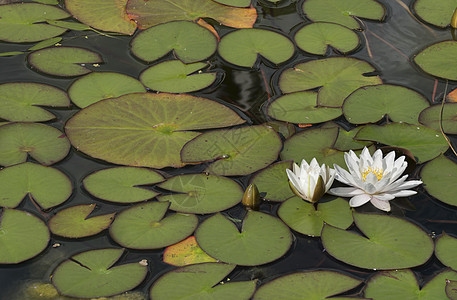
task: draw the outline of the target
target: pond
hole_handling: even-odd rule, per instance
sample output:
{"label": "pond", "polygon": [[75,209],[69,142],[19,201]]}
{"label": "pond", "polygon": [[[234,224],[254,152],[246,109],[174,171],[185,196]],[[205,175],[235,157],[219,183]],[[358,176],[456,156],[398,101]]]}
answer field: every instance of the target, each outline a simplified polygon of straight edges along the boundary
{"label": "pond", "polygon": [[[65,299],[106,297],[120,299],[323,299],[336,295],[352,299],[456,299],[457,265],[456,153],[452,147],[456,132],[457,44],[451,23],[457,26],[456,4],[451,1],[403,0],[219,0],[128,0],[0,1],[0,166],[0,282],[0,299]],[[310,187],[297,187],[286,170],[314,159],[339,173],[325,185],[325,175]],[[377,149],[383,150],[385,159],[369,162]],[[403,185],[393,182],[404,173],[408,178]]]}

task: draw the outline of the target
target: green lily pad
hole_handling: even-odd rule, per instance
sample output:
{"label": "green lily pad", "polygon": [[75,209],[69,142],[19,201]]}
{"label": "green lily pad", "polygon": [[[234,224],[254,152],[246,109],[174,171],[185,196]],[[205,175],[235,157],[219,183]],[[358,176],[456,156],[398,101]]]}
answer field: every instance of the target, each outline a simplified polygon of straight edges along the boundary
{"label": "green lily pad", "polygon": [[146,90],[142,83],[131,77],[123,74],[107,72],[99,72],[86,75],[74,81],[68,90],[68,93],[73,103],[79,107],[84,108],[103,99],[122,96],[123,95],[131,93],[135,93],[146,92]]}
{"label": "green lily pad", "polygon": [[323,245],[326,250],[331,256],[348,264],[362,268],[382,270],[387,269],[397,269],[413,267],[423,264],[428,260],[433,253],[434,247],[432,239],[418,226],[403,219],[396,217],[378,214],[365,214],[353,212],[353,216],[355,223],[364,236],[325,224],[321,233],[321,237]]}
{"label": "green lily pad", "polygon": [[[364,126],[359,126],[347,131],[341,127],[335,124],[330,123],[326,123],[320,128],[324,128],[337,127],[338,129],[338,136],[333,148],[342,151],[347,151],[357,149],[361,149],[366,146],[367,147],[373,144],[373,142],[367,141],[360,141],[353,139],[357,134]],[[326,127],[326,125],[329,126],[330,127]]]}
{"label": "green lily pad", "polygon": [[72,15],[81,22],[95,28],[106,31],[111,31],[131,35],[135,32],[137,26],[135,22],[129,18],[126,12],[126,5],[129,0],[106,0],[102,1],[80,0],[65,0],[65,6]]}
{"label": "green lily pad", "polygon": [[194,215],[190,214],[174,214],[164,217],[169,207],[170,203],[166,202],[150,202],[139,204],[125,210],[118,214],[115,219],[110,228],[110,236],[119,244],[125,247],[136,249],[159,249],[176,243],[184,239],[192,234],[197,226],[198,222],[198,218]]}
{"label": "green lily pad", "polygon": [[407,149],[416,157],[418,162],[421,163],[432,159],[445,152],[449,146],[441,133],[430,128],[420,125],[414,125],[403,123],[392,123],[381,126],[375,125],[368,125],[366,126],[358,132],[355,138],[359,140],[368,140],[377,142],[388,145]]}
{"label": "green lily pad", "polygon": [[40,23],[49,19],[55,20],[62,19],[69,17],[69,14],[63,10],[57,7],[35,3],[14,3],[16,4],[0,5],[0,40],[10,42],[20,43],[25,42],[32,42],[39,41],[60,35],[66,31],[66,29],[46,24]]}
{"label": "green lily pad", "polygon": [[410,89],[400,86],[384,84],[381,85],[362,87],[358,89],[345,99],[343,106],[343,112],[345,117],[349,122],[355,124],[374,123],[388,115],[389,119],[395,122],[404,122],[412,124],[418,124],[418,117],[421,111],[429,106],[428,100],[422,95]]}
{"label": "green lily pad", "polygon": [[[195,232],[196,239],[201,248],[209,255],[221,261],[234,264],[241,265],[252,266],[269,263],[279,258],[287,252],[292,243],[292,236],[287,226],[282,223],[279,219],[267,214],[250,210],[244,219],[241,231],[229,220],[219,213],[203,221]],[[259,249],[268,249],[268,251],[259,251]]]}
{"label": "green lily pad", "polygon": [[38,83],[18,82],[8,83],[0,84],[0,117],[8,121],[31,122],[39,122],[51,120],[55,118],[55,115],[39,106],[62,107],[68,107],[70,104],[69,99],[65,92],[52,86]]}
{"label": "green lily pad", "polygon": [[213,0],[216,2],[226,5],[238,7],[249,7],[251,3],[251,1],[249,0]]}
{"label": "green lily pad", "polygon": [[455,0],[415,0],[413,7],[415,12],[420,18],[426,22],[442,28],[449,26],[454,12],[457,7],[457,4]]}
{"label": "green lily pad", "polygon": [[231,7],[217,3],[211,0],[176,1],[150,0],[146,2],[143,0],[129,0],[126,7],[129,17],[137,22],[139,28],[143,29],[163,23],[180,20],[194,21],[200,18],[211,18],[226,26],[238,28],[252,28],[257,18],[257,13],[255,8],[243,8]]}
{"label": "green lily pad", "polygon": [[360,25],[354,17],[373,20],[381,21],[384,19],[386,11],[385,7],[379,2],[372,0],[305,0],[302,8],[307,18],[314,22],[320,21],[329,22],[340,24],[353,29],[362,29]]}
{"label": "green lily pad", "polygon": [[146,265],[140,262],[124,264],[112,267],[117,262],[123,253],[124,249],[98,249],[80,253],[73,256],[59,265],[52,274],[52,282],[58,290],[60,294],[73,297],[89,298],[98,297],[106,297],[124,292],[134,288],[140,284],[146,277],[148,270]]}
{"label": "green lily pad", "polygon": [[156,168],[161,168],[169,166],[179,167],[184,165],[180,156],[181,149],[185,143],[201,133],[190,130],[214,128],[236,125],[246,122],[233,111],[227,107],[214,101],[203,98],[185,95],[142,93],[135,93],[98,102],[82,110],[73,116],[67,123],[65,129],[68,136],[73,145],[81,151],[91,156],[114,163],[135,166],[144,166]]}
{"label": "green lily pad", "polygon": [[433,105],[425,109],[420,113],[419,118],[419,122],[430,128],[440,131],[440,119],[442,123],[442,127],[444,132],[450,134],[457,134],[457,103],[445,103],[444,105],[442,118],[441,115],[441,104]]}
{"label": "green lily pad", "polygon": [[[272,299],[282,299],[295,300],[310,299],[323,300],[335,295],[345,292],[354,288],[361,284],[361,280],[352,277],[335,271],[317,270],[319,271],[308,271],[298,272],[279,277],[260,286],[254,295],[253,300]],[[341,299],[333,297],[330,299]],[[344,297],[344,299],[353,299]]]}
{"label": "green lily pad", "polygon": [[425,165],[421,170],[421,178],[424,184],[425,190],[432,196],[445,203],[453,206],[457,206],[457,200],[455,196],[457,192],[457,188],[455,184],[457,180],[457,164],[453,161],[441,155]]}
{"label": "green lily pad", "polygon": [[114,168],[104,169],[91,174],[84,179],[83,182],[84,188],[92,195],[100,199],[112,202],[121,203],[131,203],[143,201],[153,198],[159,194],[152,190],[140,187],[142,185],[149,185],[160,182],[164,180],[163,176],[151,169],[131,167],[116,167]]}
{"label": "green lily pad", "polygon": [[302,123],[311,124],[325,122],[339,117],[342,113],[341,108],[319,106],[317,103],[318,93],[313,91],[304,91],[302,92],[296,92],[284,95],[276,99],[268,106],[267,113],[270,116],[278,120],[294,123]]}
{"label": "green lily pad", "polygon": [[365,76],[366,73],[374,72],[375,70],[370,64],[364,61],[353,58],[345,57],[333,57],[319,60],[313,60],[298,64],[291,68],[285,70],[281,75],[279,81],[279,86],[282,92],[289,93],[319,88],[317,104],[321,106],[340,107],[343,103],[344,99],[357,89],[363,86],[381,84],[382,82],[380,76]]}
{"label": "green lily pad", "polygon": [[190,299],[211,300],[211,299],[230,300],[235,299],[246,300],[250,299],[255,290],[256,281],[227,282],[223,284],[219,284],[236,266],[220,263],[203,263],[179,268],[168,272],[155,281],[150,290],[150,295],[151,299],[164,300]]}
{"label": "green lily pad", "polygon": [[435,250],[435,254],[439,261],[445,265],[453,269],[453,270],[457,270],[457,259],[455,256],[455,252],[457,248],[457,239],[443,232],[436,240]]}
{"label": "green lily pad", "polygon": [[298,197],[294,197],[282,203],[278,211],[278,216],[292,229],[300,233],[311,236],[320,236],[324,223],[343,229],[347,229],[353,222],[352,211],[347,201],[341,198],[330,196],[326,196],[325,198],[321,199],[316,208],[310,203]]}
{"label": "green lily pad", "polygon": [[269,166],[253,175],[248,183],[256,185],[260,193],[265,193],[264,199],[268,201],[277,202],[282,202],[294,196],[294,194],[289,186],[289,181],[286,173],[286,169],[292,169],[292,161],[280,161]]}
{"label": "green lily pad", "polygon": [[413,300],[426,299],[447,299],[445,291],[446,282],[449,280],[457,280],[457,273],[450,270],[444,270],[436,275],[421,288],[419,286],[419,282],[414,273],[410,269],[404,270],[395,270],[379,272],[369,279],[365,287],[364,294],[365,297],[373,299],[387,300],[394,299],[409,299]]}
{"label": "green lily pad", "polygon": [[414,58],[414,62],[425,72],[433,76],[453,80],[457,80],[457,63],[454,59],[457,54],[457,41],[442,41],[429,46],[418,53]]}
{"label": "green lily pad", "polygon": [[158,197],[159,201],[169,201],[171,204],[169,208],[178,212],[204,214],[213,213],[227,209],[239,203],[243,196],[243,190],[239,184],[232,180],[221,176],[200,174],[186,174],[173,177],[162,183],[158,187],[175,192],[180,192],[177,194],[163,195]]}
{"label": "green lily pad", "polygon": [[52,48],[47,48],[32,52],[28,57],[28,62],[31,66],[33,68],[43,73],[56,76],[69,77],[83,75],[91,72],[91,70],[85,67],[86,64],[98,63],[102,63],[103,61],[100,55],[96,53],[86,49],[74,47],[56,47]]}
{"label": "green lily pad", "polygon": [[219,44],[218,51],[219,55],[225,60],[233,64],[244,67],[253,67],[257,61],[259,55],[276,65],[283,63],[292,57],[295,51],[293,43],[285,36],[276,32],[262,29],[241,29],[229,33],[223,36]]}
{"label": "green lily pad", "polygon": [[47,247],[50,238],[50,234],[45,223],[37,217],[28,212],[12,209],[3,209],[0,221],[0,264],[16,264],[29,259],[39,254]]}
{"label": "green lily pad", "polygon": [[446,285],[445,289],[446,295],[450,300],[456,300],[457,298],[457,281],[455,280],[450,280],[446,279]]}
{"label": "green lily pad", "polygon": [[163,262],[171,265],[178,266],[182,266],[200,263],[211,262],[216,262],[217,260],[211,257],[204,252],[198,245],[194,236],[191,236],[186,239],[180,242],[173,245],[169,246],[164,250],[163,257]]}
{"label": "green lily pad", "polygon": [[97,206],[94,204],[90,204],[88,205],[77,205],[58,211],[48,222],[48,226],[52,233],[61,236],[68,238],[80,238],[95,235],[108,228],[114,218],[115,213],[108,214],[91,217],[88,216],[94,209]]}
{"label": "green lily pad", "polygon": [[274,121],[269,121],[263,124],[265,125],[273,128],[276,132],[280,134],[285,138],[287,138],[294,134],[296,131],[295,127],[294,125],[287,122],[276,121],[272,120]]}
{"label": "green lily pad", "polygon": [[153,90],[162,92],[175,93],[184,93],[191,92],[203,89],[211,85],[216,80],[217,72],[207,73],[203,73],[201,70],[209,65],[205,63],[199,63],[185,64],[178,60],[172,60],[160,63],[150,67],[141,73],[140,79],[143,84]]}
{"label": "green lily pad", "polygon": [[243,175],[248,175],[269,165],[275,161],[282,146],[281,140],[276,132],[270,127],[260,125],[231,129],[215,130],[204,133],[185,144],[181,152],[181,158],[184,163],[195,163],[213,161],[205,170],[212,174],[228,176]]}
{"label": "green lily pad", "polygon": [[322,22],[317,22],[315,23],[311,23],[306,25],[297,31],[294,38],[298,47],[308,53],[319,55],[325,55],[327,52],[330,45],[339,52],[345,54],[353,51],[360,46],[360,38],[355,32],[348,28],[339,24]]}
{"label": "green lily pad", "polygon": [[70,143],[63,133],[56,128],[42,124],[34,123],[10,123],[0,127],[0,157],[0,165],[9,166],[27,161],[27,156],[29,155],[43,165],[51,165],[65,158],[70,149]]}
{"label": "green lily pad", "polygon": [[204,60],[215,53],[217,45],[216,37],[207,29],[193,22],[185,21],[176,21],[157,25],[139,33],[131,42],[131,51],[137,57],[147,62],[152,62],[162,57],[171,51],[180,60],[185,63],[192,63]]}
{"label": "green lily pad", "polygon": [[[38,50],[52,46],[56,46],[61,40],[62,42],[62,37],[56,37],[48,39],[42,41],[27,49],[27,51],[34,51]],[[52,22],[49,20],[47,20],[47,22]],[[57,22],[59,21],[54,21]]]}
{"label": "green lily pad", "polygon": [[30,198],[38,204],[43,209],[47,209],[59,205],[68,199],[72,193],[72,184],[69,178],[63,173],[56,169],[28,162],[4,168],[0,170],[0,194],[2,195],[0,199],[0,206],[12,208],[17,207],[22,201],[26,195],[30,195]]}

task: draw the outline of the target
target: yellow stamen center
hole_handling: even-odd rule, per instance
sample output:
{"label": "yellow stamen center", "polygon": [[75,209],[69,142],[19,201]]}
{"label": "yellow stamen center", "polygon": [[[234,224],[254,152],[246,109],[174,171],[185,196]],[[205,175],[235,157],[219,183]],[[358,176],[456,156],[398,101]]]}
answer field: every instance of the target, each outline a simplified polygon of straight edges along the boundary
{"label": "yellow stamen center", "polygon": [[367,175],[370,173],[372,173],[377,177],[378,181],[383,177],[383,169],[379,169],[377,168],[371,169],[373,168],[369,167],[363,171],[362,174],[362,179],[365,183]]}

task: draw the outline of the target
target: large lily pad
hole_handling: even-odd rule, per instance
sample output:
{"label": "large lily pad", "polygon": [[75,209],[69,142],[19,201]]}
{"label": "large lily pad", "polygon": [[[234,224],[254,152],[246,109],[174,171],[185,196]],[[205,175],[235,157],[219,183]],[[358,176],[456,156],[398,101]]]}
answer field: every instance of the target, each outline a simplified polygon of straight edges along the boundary
{"label": "large lily pad", "polygon": [[45,223],[37,217],[28,212],[12,209],[3,209],[0,221],[0,264],[16,264],[32,258],[42,252],[47,246],[50,238],[50,234]]}
{"label": "large lily pad", "polygon": [[98,297],[104,297],[121,293],[132,289],[141,283],[147,275],[147,265],[137,262],[113,266],[119,259],[125,250],[121,249],[98,249],[80,253],[63,262],[57,267],[52,276],[52,281],[58,290],[60,294],[73,297],[89,298]]}
{"label": "large lily pad", "polygon": [[457,8],[457,4],[455,0],[415,0],[413,8],[417,15],[423,20],[429,23],[439,27],[446,27],[450,25],[452,17],[456,8]]}
{"label": "large lily pad", "polygon": [[[241,265],[253,266],[267,263],[276,260],[286,253],[290,247],[292,242],[292,236],[287,226],[278,219],[270,215],[263,213],[250,210],[244,219],[241,231],[230,221],[221,214],[217,214],[205,220],[198,228],[195,233],[196,240],[202,249],[211,256],[221,261]],[[259,251],[259,249],[268,249],[268,251]]]}
{"label": "large lily pad", "polygon": [[449,146],[441,133],[430,128],[420,125],[414,125],[403,123],[392,123],[381,126],[375,125],[368,125],[366,126],[358,132],[355,138],[359,140],[369,140],[396,147],[404,148],[410,151],[416,158],[419,163],[421,163],[432,159],[445,152]]}
{"label": "large lily pad", "polygon": [[184,146],[181,152],[182,161],[186,163],[195,163],[213,161],[206,169],[206,171],[213,174],[229,176],[250,174],[267,166],[275,161],[282,146],[281,140],[278,134],[270,127],[261,125],[231,129],[215,130],[204,133],[190,141]]}
{"label": "large lily pad", "polygon": [[441,115],[441,104],[433,105],[425,109],[420,113],[419,118],[420,123],[425,125],[438,131],[440,131],[440,123],[441,121],[442,128],[445,133],[452,134],[457,134],[457,103],[445,103],[444,106],[442,116]]}
{"label": "large lily pad", "polygon": [[363,87],[358,89],[345,99],[343,106],[344,117],[351,123],[355,124],[374,123],[380,120],[388,114],[389,119],[395,122],[404,122],[412,124],[418,124],[418,117],[421,111],[429,106],[429,102],[425,97],[413,90],[400,86],[384,84],[380,85]]}
{"label": "large lily pad", "polygon": [[295,51],[293,43],[286,37],[276,32],[262,29],[240,29],[224,35],[219,44],[218,48],[218,52],[223,59],[233,64],[244,67],[253,67],[260,55],[269,61],[277,65],[286,61],[291,58]]}
{"label": "large lily pad", "polygon": [[26,195],[29,195],[41,208],[46,209],[59,205],[68,199],[72,193],[72,184],[68,177],[63,173],[56,169],[28,162],[5,168],[0,171],[0,202],[0,206],[13,208],[19,205]]}
{"label": "large lily pad", "polygon": [[294,194],[289,186],[289,181],[286,173],[286,169],[292,169],[292,163],[289,159],[289,161],[283,161],[273,164],[262,170],[261,170],[251,177],[249,184],[255,184],[261,194],[264,193],[263,198],[268,201],[278,202],[282,202],[294,196]]}
{"label": "large lily pad", "polygon": [[360,24],[356,21],[354,17],[382,21],[385,15],[385,7],[379,2],[372,0],[306,0],[303,4],[303,11],[307,18],[315,22],[318,21],[322,21],[336,23],[343,25],[352,29],[361,29]]}
{"label": "large lily pad", "polygon": [[184,93],[191,92],[203,89],[211,85],[216,80],[217,72],[207,73],[203,73],[201,70],[209,65],[205,63],[199,63],[185,64],[178,60],[172,60],[160,63],[150,67],[141,73],[140,79],[143,84],[153,90],[162,92],[175,93]]}
{"label": "large lily pad", "polygon": [[182,146],[200,133],[189,130],[213,128],[236,125],[245,122],[234,111],[216,102],[203,98],[185,95],[137,93],[122,96],[118,98],[107,99],[89,106],[73,116],[67,123],[65,129],[73,145],[78,149],[94,157],[118,164],[159,168],[170,166],[179,167],[185,165],[181,160],[180,153]]}
{"label": "large lily pad", "polygon": [[76,19],[92,27],[106,31],[111,31],[131,35],[135,32],[137,26],[135,22],[128,17],[125,7],[128,1],[129,0],[106,0],[102,1],[82,0],[65,0],[65,6]]}
{"label": "large lily pad", "polygon": [[[332,271],[318,270],[320,271],[306,271],[294,273],[280,277],[261,285],[254,295],[254,300],[280,299],[297,300],[308,299],[319,300],[330,299],[329,297],[345,292],[354,288],[361,284],[361,280],[352,277],[338,272]],[[354,299],[348,297],[343,299]],[[341,299],[332,297],[331,299]]]}
{"label": "large lily pad", "polygon": [[146,92],[145,87],[137,80],[129,76],[120,73],[104,72],[98,72],[89,74],[74,81],[68,90],[68,93],[73,103],[82,108],[86,107],[94,103],[107,98],[118,97],[129,93]]}
{"label": "large lily pad", "polygon": [[70,104],[69,99],[65,92],[52,86],[38,83],[18,82],[13,83],[0,84],[0,118],[10,121],[29,122],[38,122],[47,121],[55,118],[55,115],[39,106],[62,107],[68,107]]}
{"label": "large lily pad", "polygon": [[318,100],[317,101],[318,105],[323,106],[340,107],[347,96],[357,89],[363,86],[381,84],[382,82],[380,76],[367,76],[363,74],[367,74],[376,70],[367,62],[353,58],[345,57],[334,57],[330,58],[309,61],[295,65],[293,68],[287,69],[281,74],[279,81],[279,88],[285,93],[289,93],[317,88],[319,88]]}
{"label": "large lily pad", "polygon": [[146,2],[142,0],[129,0],[126,7],[129,17],[137,22],[139,28],[144,29],[161,23],[165,23],[171,21],[183,20],[194,21],[200,18],[211,18],[227,26],[238,28],[251,28],[255,22],[257,17],[257,13],[255,8],[239,8],[226,6],[210,0],[151,0]]}
{"label": "large lily pad", "polygon": [[440,260],[440,262],[456,271],[457,269],[457,257],[455,257],[455,252],[457,248],[457,238],[451,236],[443,232],[436,240],[435,253],[436,257]]}
{"label": "large lily pad", "polygon": [[348,264],[362,268],[382,270],[385,269],[397,269],[413,267],[423,264],[428,260],[433,253],[434,247],[432,239],[418,226],[403,219],[396,217],[378,214],[363,214],[354,212],[353,216],[355,223],[364,236],[358,234],[350,231],[346,231],[326,224],[323,228],[321,235],[323,245],[327,252],[334,257]]}
{"label": "large lily pad", "polygon": [[85,64],[102,63],[103,61],[100,55],[96,53],[86,49],[74,47],[56,47],[52,48],[47,48],[32,52],[28,57],[28,63],[35,69],[46,74],[65,77],[69,77],[83,75],[91,72],[91,70],[85,67]]}
{"label": "large lily pad", "polygon": [[134,206],[123,211],[117,215],[115,220],[110,227],[110,235],[116,242],[125,247],[136,249],[159,249],[176,243],[191,235],[197,226],[198,222],[198,218],[194,215],[190,214],[174,214],[164,217],[169,207],[170,203],[166,202],[149,202]]}
{"label": "large lily pad", "polygon": [[131,51],[137,57],[147,62],[155,61],[173,50],[174,55],[184,63],[192,63],[204,60],[212,55],[216,51],[217,43],[216,37],[207,29],[192,22],[186,21],[176,21],[157,25],[139,33],[131,42]]}
{"label": "large lily pad", "polygon": [[91,195],[104,200],[120,203],[131,203],[143,201],[153,198],[159,194],[152,190],[140,187],[142,185],[149,185],[160,182],[164,180],[163,176],[151,169],[131,167],[116,167],[114,168],[104,169],[91,174],[83,180],[84,187]]}
{"label": "large lily pad", "polygon": [[421,170],[421,178],[424,184],[424,187],[429,194],[443,202],[450,205],[457,206],[457,200],[455,196],[457,192],[457,187],[455,184],[457,180],[457,164],[453,161],[441,155],[426,164]]}
{"label": "large lily pad", "polygon": [[414,58],[414,62],[425,72],[437,77],[453,80],[457,80],[457,63],[454,59],[457,54],[457,41],[442,41],[427,47],[418,53]]}
{"label": "large lily pad", "polygon": [[41,23],[48,19],[53,20],[63,19],[69,17],[69,14],[63,10],[57,7],[35,3],[14,3],[16,4],[2,5],[0,7],[0,40],[10,42],[32,42],[39,41],[54,37],[64,33],[67,29]]}
{"label": "large lily pad", "polygon": [[80,238],[95,235],[108,228],[114,218],[114,213],[90,217],[88,216],[95,208],[95,204],[90,204],[86,205],[78,205],[69,207],[61,210],[48,221],[49,228],[53,234],[54,234],[68,238]]}
{"label": "large lily pad", "polygon": [[217,262],[217,260],[211,257],[204,252],[198,245],[194,236],[191,236],[186,239],[180,242],[173,245],[169,246],[164,250],[163,257],[163,262],[171,265],[178,266],[183,266],[193,264],[209,262]]}
{"label": "large lily pad", "polygon": [[229,208],[239,203],[243,196],[243,190],[239,184],[232,180],[221,176],[200,174],[187,174],[180,175],[167,179],[167,181],[159,185],[160,188],[166,189],[174,192],[178,192],[177,194],[163,195],[158,197],[159,201],[170,201],[170,209],[184,213],[189,213],[206,214],[221,211]]}
{"label": "large lily pad", "polygon": [[173,270],[163,275],[155,281],[150,290],[150,295],[151,299],[164,300],[192,299],[209,300],[213,299],[230,300],[235,299],[246,300],[250,299],[255,289],[256,281],[228,282],[223,284],[219,284],[236,266],[220,263],[202,263],[183,267]]}
{"label": "large lily pad", "polygon": [[320,128],[325,128],[338,127],[338,136],[333,148],[342,151],[347,151],[357,149],[361,149],[366,146],[369,146],[373,144],[373,142],[367,141],[363,141],[355,140],[354,138],[357,134],[364,126],[359,126],[347,131],[341,127],[335,124],[328,123]]}
{"label": "large lily pad", "polygon": [[68,153],[70,149],[70,143],[63,133],[57,129],[53,127],[41,124],[33,123],[10,123],[0,127],[0,165],[7,166],[25,162],[29,155],[43,165],[50,165],[63,159]]}

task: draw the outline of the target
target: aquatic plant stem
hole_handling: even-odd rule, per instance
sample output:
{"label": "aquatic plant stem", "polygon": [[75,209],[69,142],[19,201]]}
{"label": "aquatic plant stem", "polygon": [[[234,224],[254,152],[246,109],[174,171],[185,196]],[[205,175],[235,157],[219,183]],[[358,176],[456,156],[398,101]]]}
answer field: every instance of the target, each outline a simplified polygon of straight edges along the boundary
{"label": "aquatic plant stem", "polygon": [[440,130],[443,136],[450,147],[454,154],[455,155],[457,156],[457,152],[456,151],[453,147],[451,142],[445,133],[444,134],[442,123],[442,119],[444,107],[446,96],[448,84],[448,80],[446,80],[446,84],[444,93],[441,105],[440,114],[439,120]]}
{"label": "aquatic plant stem", "polygon": [[433,91],[432,96],[432,103],[435,103],[436,90],[437,90],[438,81],[439,80],[435,79]]}

